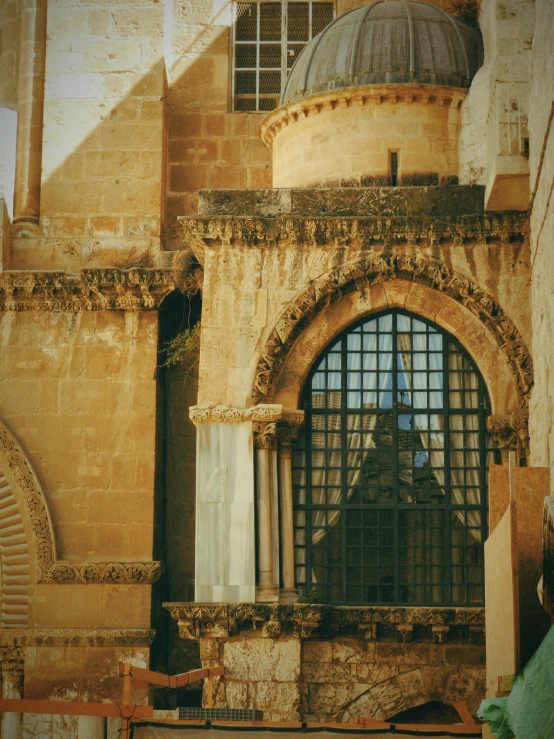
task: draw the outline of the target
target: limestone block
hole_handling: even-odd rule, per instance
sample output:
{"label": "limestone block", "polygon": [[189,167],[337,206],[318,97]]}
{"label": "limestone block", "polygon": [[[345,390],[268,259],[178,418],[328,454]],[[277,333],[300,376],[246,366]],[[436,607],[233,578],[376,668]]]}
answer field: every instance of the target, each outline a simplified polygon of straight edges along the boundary
{"label": "limestone block", "polygon": [[282,682],[276,683],[272,681],[269,682],[261,681],[256,683],[256,692],[255,703],[256,707],[264,712],[264,719],[271,721],[294,721],[299,719],[299,714],[300,696],[298,682]]}
{"label": "limestone block", "polygon": [[333,658],[333,643],[320,641],[304,640],[302,643],[302,664],[310,662],[332,662]]}
{"label": "limestone block", "polygon": [[361,718],[372,718],[378,720],[383,720],[384,716],[379,703],[372,695],[370,691],[367,691],[358,698],[348,705],[348,712],[351,716]]}
{"label": "limestone block", "polygon": [[230,679],[248,682],[297,682],[300,674],[300,640],[292,638],[288,639],[273,640],[260,638],[246,640],[242,639],[230,640],[224,645],[224,662],[226,673]]}

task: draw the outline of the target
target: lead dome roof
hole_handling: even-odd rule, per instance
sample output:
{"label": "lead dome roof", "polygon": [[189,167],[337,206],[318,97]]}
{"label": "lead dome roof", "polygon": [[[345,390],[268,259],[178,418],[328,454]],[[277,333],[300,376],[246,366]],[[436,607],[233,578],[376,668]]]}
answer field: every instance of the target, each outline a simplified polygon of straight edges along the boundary
{"label": "lead dome roof", "polygon": [[437,7],[427,3],[408,0],[378,0],[373,3],[352,10],[337,18],[306,46],[292,68],[281,99],[281,104],[292,103],[319,93],[345,88],[372,85],[414,83],[467,88],[482,63],[482,42],[479,30],[462,23]]}

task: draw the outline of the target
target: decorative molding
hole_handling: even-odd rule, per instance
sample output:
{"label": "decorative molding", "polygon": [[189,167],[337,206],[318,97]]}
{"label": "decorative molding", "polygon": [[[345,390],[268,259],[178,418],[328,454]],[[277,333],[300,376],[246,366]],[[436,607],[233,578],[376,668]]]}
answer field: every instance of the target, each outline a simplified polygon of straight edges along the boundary
{"label": "decorative molding", "polygon": [[290,450],[297,439],[299,431],[304,423],[304,411],[299,410],[293,411],[284,411],[281,419],[277,425],[277,434],[281,448]]}
{"label": "decorative molding", "polygon": [[218,638],[225,639],[238,633],[254,630],[267,638],[277,638],[281,635],[294,635],[299,638],[319,638],[353,634],[364,640],[376,640],[394,637],[401,641],[414,640],[432,641],[467,642],[483,641],[485,624],[484,608],[415,607],[335,606],[314,604],[214,603],[163,603],[164,606],[178,623],[180,636],[184,639]]}
{"label": "decorative molding", "polygon": [[505,465],[508,461],[509,452],[519,452],[518,457],[528,458],[530,450],[529,423],[529,414],[527,409],[520,409],[515,411],[509,416],[489,416],[487,420],[487,430],[495,442],[502,455],[502,460]]}
{"label": "decorative molding", "polygon": [[216,216],[195,218],[180,218],[184,239],[184,245],[193,251],[197,260],[203,265],[205,247],[278,248],[302,247],[315,248],[331,246],[369,249],[381,245],[390,248],[401,245],[420,246],[483,244],[494,242],[507,243],[526,240],[529,234],[529,219],[527,213],[488,213],[484,215],[444,216],[377,216],[355,217],[334,216],[318,217],[289,215],[273,217]]}
{"label": "decorative molding", "polygon": [[276,134],[284,128],[311,115],[316,115],[322,112],[352,106],[379,105],[383,103],[397,104],[401,102],[443,106],[447,105],[456,108],[461,104],[467,95],[467,89],[435,85],[418,85],[405,84],[401,85],[380,85],[360,86],[315,94],[306,99],[283,106],[270,112],[260,123],[260,136],[264,144],[270,149]]}
{"label": "decorative molding", "polygon": [[9,629],[1,629],[0,634],[0,649],[12,650],[28,647],[146,647],[151,646],[156,631],[149,629]]}
{"label": "decorative molding", "polygon": [[[12,524],[25,533],[23,510],[27,514],[32,534],[37,574],[37,582],[63,584],[151,584],[157,580],[161,574],[161,562],[93,562],[77,563],[57,560],[53,530],[43,491],[37,478],[25,454],[16,440],[4,424],[0,423],[0,470],[5,476],[13,499]],[[9,543],[1,541],[6,528],[0,528],[0,543],[2,552]],[[27,561],[27,574],[30,582],[30,569]],[[17,626],[24,625],[16,622]]]}
{"label": "decorative molding", "polygon": [[276,441],[277,425],[275,422],[254,422],[253,427],[254,447],[258,449],[269,449],[274,447]]}
{"label": "decorative molding", "polygon": [[108,269],[84,269],[77,275],[69,275],[63,272],[5,272],[0,274],[0,311],[65,311],[74,312],[96,310],[144,311],[157,309],[165,297],[177,287],[173,270],[138,268],[125,269],[110,268]]}
{"label": "decorative molding", "polygon": [[189,407],[189,414],[190,418],[195,425],[206,423],[236,423],[249,421],[261,423],[274,423],[281,418],[282,408],[281,404],[261,404],[247,408],[239,408],[222,405],[206,404]]}
{"label": "decorative molding", "polygon": [[58,584],[127,584],[131,585],[152,584],[158,580],[162,572],[162,566],[159,561],[117,562],[91,562],[77,563],[57,561],[41,574],[39,582]]}
{"label": "decorative molding", "polygon": [[256,370],[253,391],[254,401],[270,402],[275,392],[279,373],[293,344],[307,324],[321,311],[344,295],[376,283],[399,278],[420,283],[445,294],[460,303],[478,318],[492,335],[505,356],[511,370],[517,390],[520,407],[527,408],[533,383],[533,364],[528,348],[514,323],[505,313],[495,298],[471,279],[448,268],[444,263],[430,259],[417,252],[386,252],[377,253],[373,252],[356,261],[346,263],[320,276],[303,289],[285,308],[277,319],[274,327],[267,340]]}
{"label": "decorative molding", "polygon": [[0,654],[1,670],[3,674],[7,673],[13,677],[21,677],[24,673],[24,665],[25,661],[24,657],[24,653],[22,649],[17,647],[8,647],[0,646]]}

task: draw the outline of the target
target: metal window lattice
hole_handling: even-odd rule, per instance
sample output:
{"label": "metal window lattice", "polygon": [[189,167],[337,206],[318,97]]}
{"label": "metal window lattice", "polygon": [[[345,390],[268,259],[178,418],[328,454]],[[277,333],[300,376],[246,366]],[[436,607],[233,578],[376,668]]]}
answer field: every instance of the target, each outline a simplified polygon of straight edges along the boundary
{"label": "metal window lattice", "polygon": [[196,719],[203,720],[223,720],[246,721],[263,721],[264,715],[262,711],[250,709],[211,708],[194,707],[178,707],[178,716],[179,720],[192,720]]}
{"label": "metal window lattice", "polygon": [[255,2],[236,2],[233,41],[233,111],[267,112],[278,106],[288,73],[304,46],[334,19],[334,2],[295,1],[272,2],[268,0],[260,0]]}
{"label": "metal window lattice", "polygon": [[293,455],[296,579],[301,594],[328,602],[350,604],[482,605],[484,598],[483,543],[487,534],[486,467],[496,456],[485,426],[490,407],[485,385],[472,359],[452,336],[424,320],[401,311],[393,311],[357,324],[342,334],[321,356],[306,383],[303,400],[306,416],[306,428]]}

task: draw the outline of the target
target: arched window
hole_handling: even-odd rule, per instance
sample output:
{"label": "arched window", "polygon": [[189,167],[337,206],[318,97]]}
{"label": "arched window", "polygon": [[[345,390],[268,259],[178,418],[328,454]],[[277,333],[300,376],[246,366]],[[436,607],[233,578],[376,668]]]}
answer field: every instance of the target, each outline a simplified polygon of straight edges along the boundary
{"label": "arched window", "polygon": [[485,385],[472,359],[452,336],[424,319],[396,309],[355,324],[330,344],[313,368],[304,387],[305,430],[293,458],[296,580],[301,594],[315,601],[351,604],[481,605],[484,601],[483,546],[487,530],[486,465],[493,460],[492,441],[487,437],[485,423],[490,407]]}

